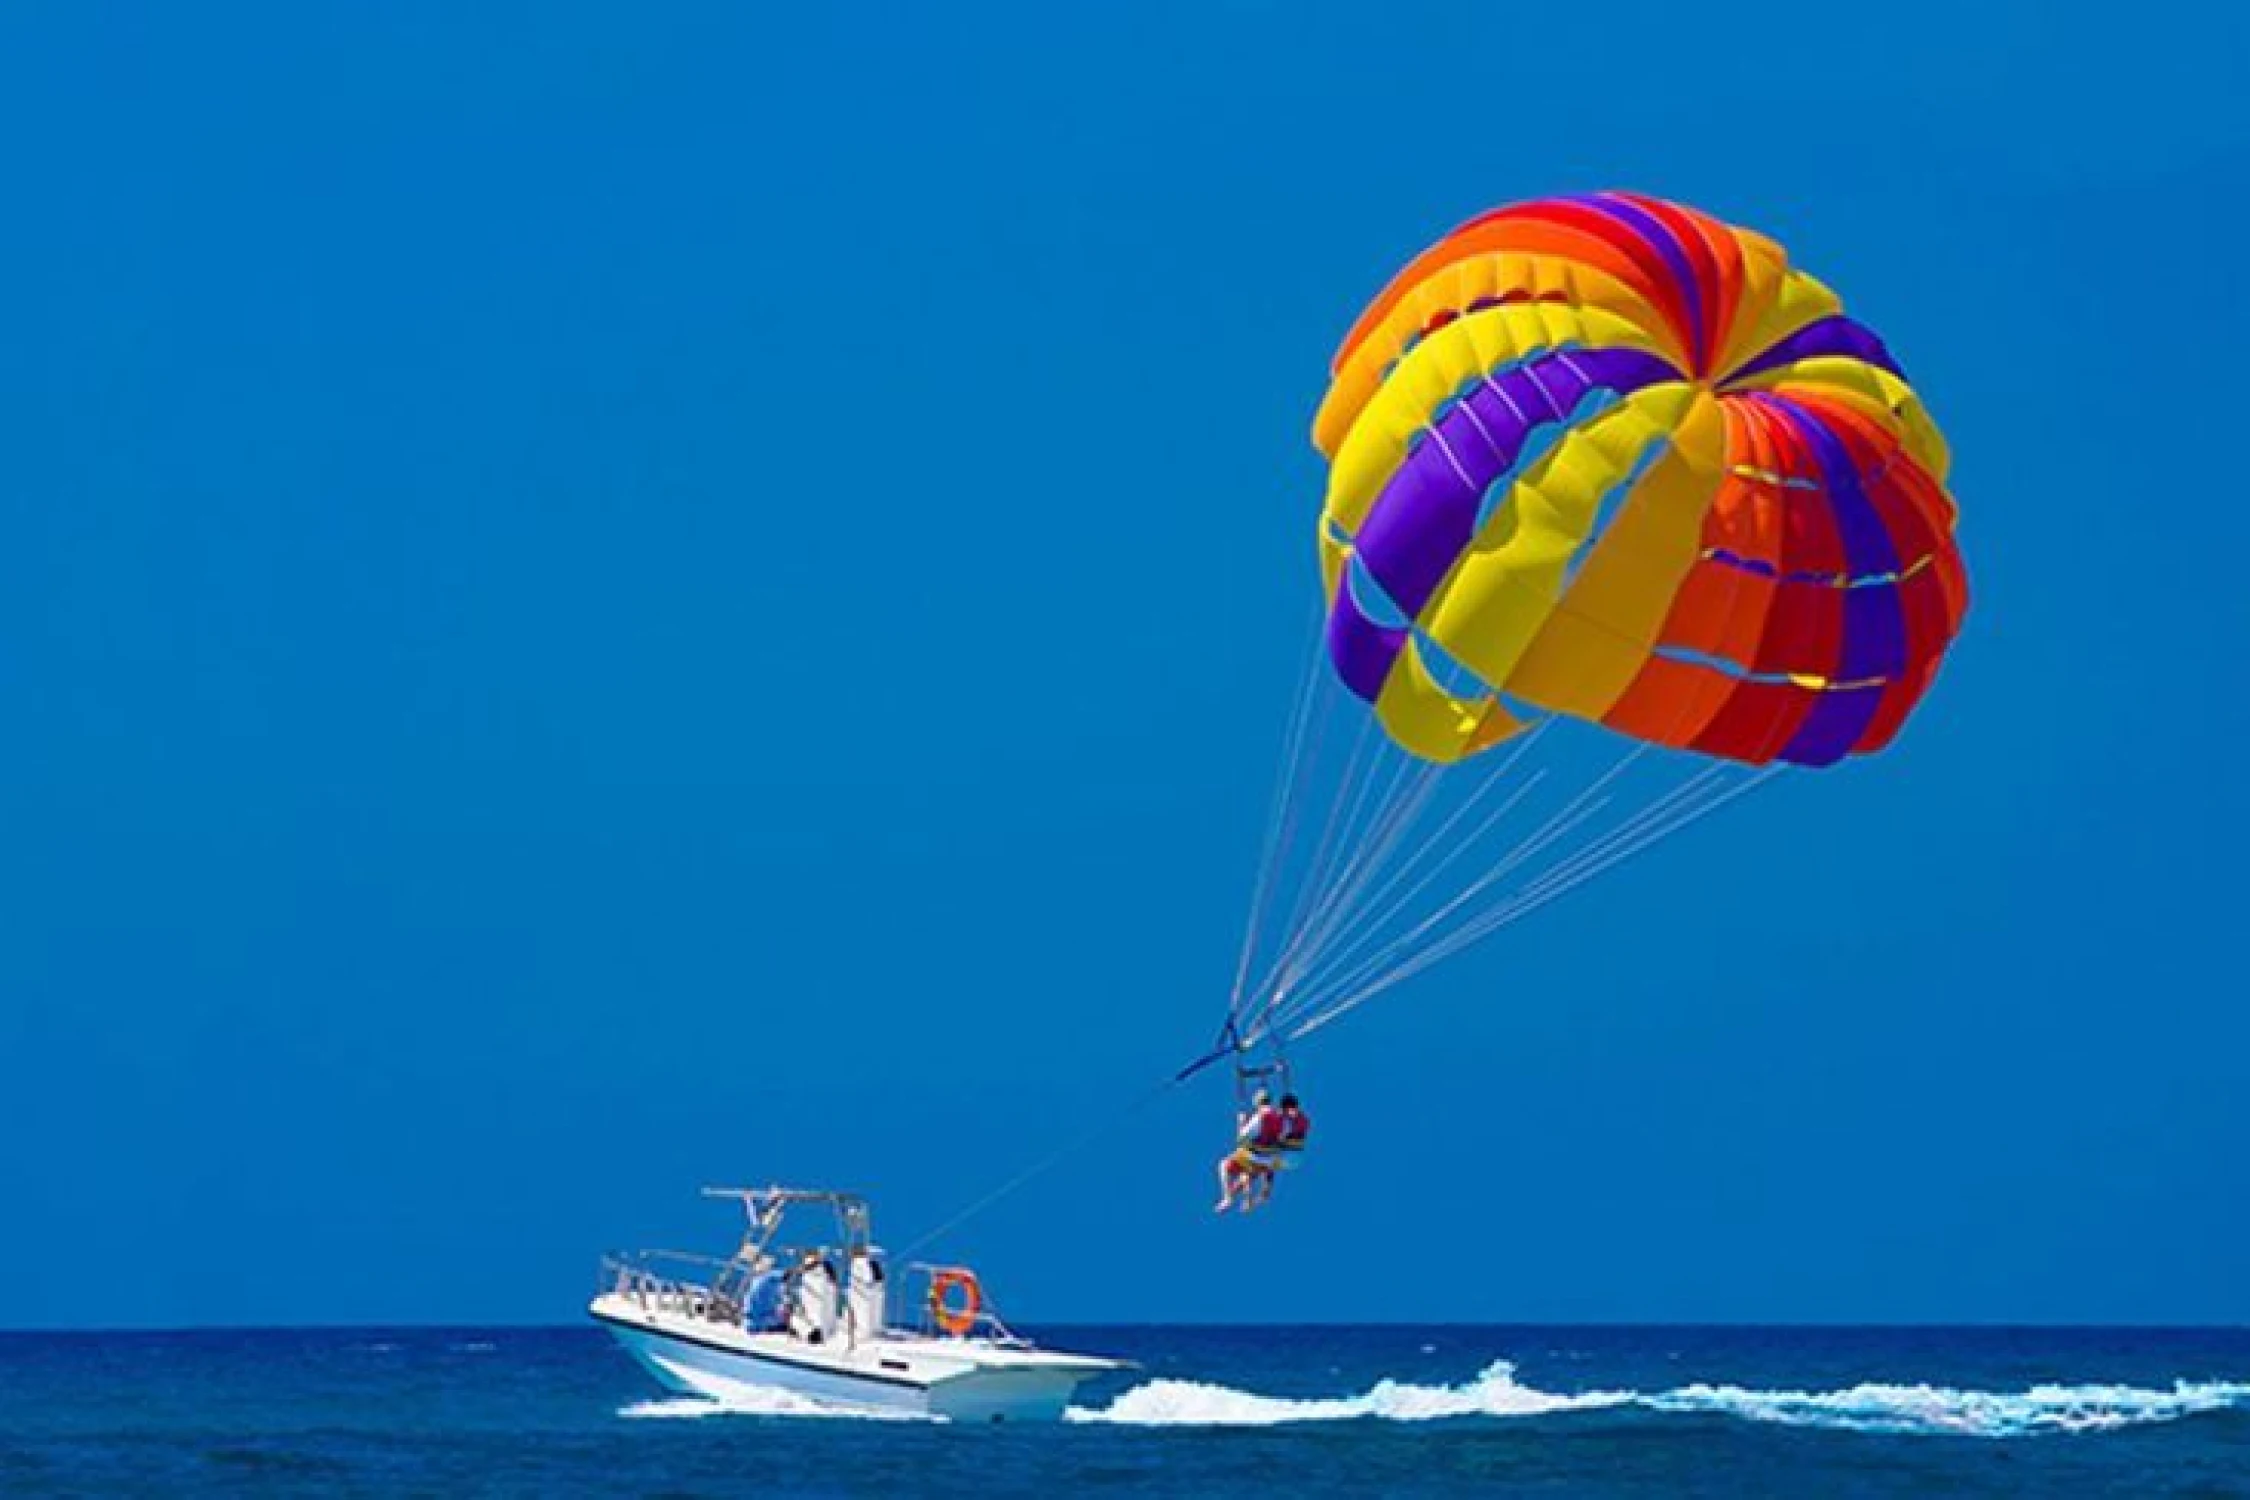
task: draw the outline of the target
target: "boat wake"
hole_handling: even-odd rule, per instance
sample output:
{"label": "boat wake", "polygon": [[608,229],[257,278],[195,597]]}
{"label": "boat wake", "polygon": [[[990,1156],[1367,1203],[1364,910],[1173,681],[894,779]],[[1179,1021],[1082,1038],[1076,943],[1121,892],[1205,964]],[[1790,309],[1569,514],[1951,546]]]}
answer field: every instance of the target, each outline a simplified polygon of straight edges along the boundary
{"label": "boat wake", "polygon": [[1266,1426],[1373,1418],[1409,1422],[1480,1417],[1522,1417],[1628,1404],[1636,1398],[1631,1392],[1550,1393],[1517,1383],[1511,1363],[1495,1362],[1473,1380],[1457,1386],[1429,1386],[1385,1379],[1361,1395],[1337,1398],[1291,1399],[1259,1395],[1222,1386],[1176,1380],[1155,1380],[1132,1388],[1102,1410],[1069,1409],[1067,1421],[1147,1426]]}
{"label": "boat wake", "polygon": [[1696,1384],[1654,1394],[1633,1391],[1547,1392],[1517,1382],[1513,1365],[1501,1360],[1461,1385],[1435,1386],[1384,1380],[1358,1396],[1292,1400],[1190,1381],[1156,1380],[1132,1388],[1101,1409],[1071,1408],[1067,1421],[1134,1426],[1255,1427],[1374,1419],[1405,1422],[1546,1416],[1588,1410],[1630,1408],[1669,1414],[1715,1414],[1764,1423],[1871,1433],[1998,1438],[2109,1431],[2233,1408],[2250,1410],[2250,1384],[2179,1381],[2168,1389],[2113,1385],[2042,1385],[2015,1392],[1966,1390],[1927,1385],[1864,1384],[1826,1392],[1748,1389],[1741,1386]]}
{"label": "boat wake", "polygon": [[[2039,1385],[2010,1393],[1918,1384],[1867,1383],[1829,1391],[1771,1390],[1697,1383],[1661,1392],[1602,1390],[1571,1393],[1545,1391],[1518,1381],[1512,1363],[1498,1360],[1469,1381],[1450,1386],[1384,1379],[1356,1396],[1287,1398],[1194,1381],[1159,1379],[1133,1386],[1103,1408],[1070,1407],[1066,1422],[1127,1427],[1253,1428],[1373,1420],[1409,1423],[1538,1417],[1602,1410],[1727,1417],[1766,1424],[1877,1434],[2008,1438],[2111,1431],[2233,1409],[2250,1411],[2250,1383],[2176,1381],[2169,1389],[2109,1384]],[[619,1410],[629,1419],[688,1420],[716,1417],[815,1418],[914,1422],[938,1418],[829,1404],[786,1390],[744,1386],[724,1397],[684,1396],[639,1401]]]}
{"label": "boat wake", "polygon": [[876,1421],[931,1421],[936,1419],[909,1412],[884,1411],[822,1402],[808,1396],[777,1388],[743,1385],[724,1397],[689,1395],[639,1401],[619,1409],[618,1416],[638,1420],[688,1420],[729,1416],[849,1419]]}
{"label": "boat wake", "polygon": [[2008,1437],[2107,1431],[2162,1422],[2230,1408],[2250,1409],[2250,1384],[2177,1381],[2168,1389],[2112,1385],[2041,1385],[2010,1393],[1915,1385],[1864,1384],[1833,1392],[1765,1391],[1729,1386],[1693,1385],[1642,1401],[1652,1409],[1676,1412],[1718,1412],[1766,1422],[1867,1432]]}

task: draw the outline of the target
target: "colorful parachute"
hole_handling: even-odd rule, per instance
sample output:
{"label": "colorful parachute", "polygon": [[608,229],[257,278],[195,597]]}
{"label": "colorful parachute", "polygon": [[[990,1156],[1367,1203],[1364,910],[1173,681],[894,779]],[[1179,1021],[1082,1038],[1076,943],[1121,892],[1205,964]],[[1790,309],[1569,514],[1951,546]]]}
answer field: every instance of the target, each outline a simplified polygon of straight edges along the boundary
{"label": "colorful parachute", "polygon": [[1335,670],[1399,745],[1428,760],[1450,762],[1509,738],[1543,711],[1592,720],[1635,738],[1742,762],[1821,765],[1885,746],[1927,688],[1967,606],[1942,440],[1882,342],[1769,240],[1684,207],[1628,193],[1606,193],[1517,204],[1470,221],[1415,259],[1372,303],[1342,343],[1314,436],[1331,465],[1319,543],[1329,604],[1326,639]]}
{"label": "colorful parachute", "polygon": [[1513,205],[1471,220],[1415,259],[1369,306],[1341,345],[1313,435],[1331,465],[1318,537],[1326,610],[1293,714],[1218,1057],[1278,1049],[1653,846],[1794,765],[1823,765],[1885,747],[1928,688],[1968,605],[1943,441],[1883,343],[1769,240],[1678,205],[1627,193],[1602,193]]}

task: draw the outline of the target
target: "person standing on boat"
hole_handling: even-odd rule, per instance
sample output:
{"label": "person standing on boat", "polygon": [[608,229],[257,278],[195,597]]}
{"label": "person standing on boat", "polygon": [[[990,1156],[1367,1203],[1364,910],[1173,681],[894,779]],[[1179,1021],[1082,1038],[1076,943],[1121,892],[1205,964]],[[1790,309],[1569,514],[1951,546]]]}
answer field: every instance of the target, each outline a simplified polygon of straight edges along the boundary
{"label": "person standing on boat", "polygon": [[807,1250],[803,1255],[795,1274],[795,1303],[790,1323],[790,1332],[809,1343],[822,1344],[833,1334],[839,1313],[839,1290],[836,1275],[819,1252]]}
{"label": "person standing on boat", "polygon": [[787,1275],[760,1255],[756,1261],[744,1300],[743,1326],[750,1332],[778,1331],[786,1327],[788,1308]]}

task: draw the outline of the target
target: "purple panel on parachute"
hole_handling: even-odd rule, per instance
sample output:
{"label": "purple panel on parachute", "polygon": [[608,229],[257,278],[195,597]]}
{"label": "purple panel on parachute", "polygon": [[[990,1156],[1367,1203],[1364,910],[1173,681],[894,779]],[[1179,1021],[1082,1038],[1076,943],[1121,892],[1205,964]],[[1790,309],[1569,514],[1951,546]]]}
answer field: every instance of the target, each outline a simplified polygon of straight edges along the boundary
{"label": "purple panel on parachute", "polygon": [[1348,576],[1339,582],[1327,620],[1326,645],[1337,674],[1351,692],[1370,703],[1376,700],[1409,634],[1406,629],[1381,626],[1359,609]]}
{"label": "purple panel on parachute", "polygon": [[1737,381],[1803,359],[1822,356],[1845,356],[1872,364],[1904,379],[1903,373],[1885,345],[1871,330],[1847,317],[1836,314],[1811,323],[1772,346],[1727,375],[1722,383]]}
{"label": "purple panel on parachute", "polygon": [[[1867,495],[1857,468],[1845,446],[1819,417],[1796,402],[1768,393],[1755,393],[1748,398],[1783,416],[1812,449],[1822,473],[1821,496],[1826,500],[1845,554],[1847,575],[1855,579],[1898,573],[1900,566],[1894,541]],[[1905,624],[1896,588],[1872,585],[1846,591],[1844,628],[1837,677],[1846,681],[1891,677],[1902,669],[1906,652]]]}
{"label": "purple panel on parachute", "polygon": [[1834,764],[1849,753],[1875,715],[1884,690],[1879,686],[1831,690],[1821,694],[1780,754],[1780,759],[1796,764],[1816,767]]}
{"label": "purple panel on parachute", "polygon": [[1663,359],[1635,350],[1552,351],[1483,380],[1438,420],[1385,484],[1356,540],[1356,552],[1372,576],[1405,617],[1416,617],[1474,538],[1482,499],[1493,483],[1515,465],[1533,428],[1564,419],[1589,391],[1601,389],[1621,394],[1680,377]]}
{"label": "purple panel on parachute", "polygon": [[1858,681],[1872,678],[1893,679],[1905,670],[1907,647],[1902,606],[1896,583],[1862,585],[1844,591],[1843,650],[1838,675],[1843,681]]}

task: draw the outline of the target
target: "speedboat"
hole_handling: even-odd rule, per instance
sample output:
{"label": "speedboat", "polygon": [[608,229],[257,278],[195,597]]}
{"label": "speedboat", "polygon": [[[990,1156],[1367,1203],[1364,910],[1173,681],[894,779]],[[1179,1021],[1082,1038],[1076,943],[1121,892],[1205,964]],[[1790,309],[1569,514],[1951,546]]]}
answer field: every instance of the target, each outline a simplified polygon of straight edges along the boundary
{"label": "speedboat", "polygon": [[[905,1268],[914,1323],[891,1324],[890,1267],[872,1239],[869,1207],[855,1194],[774,1187],[765,1189],[705,1189],[705,1196],[739,1201],[748,1220],[741,1243],[724,1259],[655,1251],[604,1258],[600,1291],[588,1308],[629,1353],[670,1389],[726,1402],[777,1389],[830,1406],[967,1421],[1057,1420],[1081,1382],[1126,1366],[1120,1361],[1038,1348],[1003,1325],[973,1271],[964,1266],[913,1264]],[[783,1237],[786,1220],[826,1210],[834,1229],[825,1243],[801,1244]]]}

